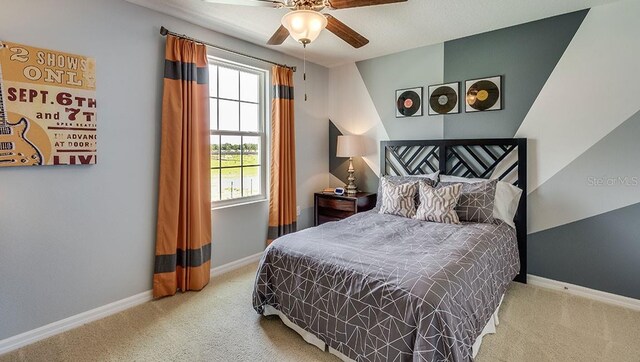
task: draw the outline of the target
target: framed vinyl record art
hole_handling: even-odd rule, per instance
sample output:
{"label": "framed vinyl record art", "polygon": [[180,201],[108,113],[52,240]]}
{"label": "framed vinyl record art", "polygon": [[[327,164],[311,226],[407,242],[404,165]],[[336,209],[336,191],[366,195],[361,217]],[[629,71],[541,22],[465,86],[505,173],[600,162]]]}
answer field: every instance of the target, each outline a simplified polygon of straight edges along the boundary
{"label": "framed vinyl record art", "polygon": [[451,83],[436,85],[432,85],[428,87],[428,105],[429,103],[428,114],[431,115],[454,114],[460,112],[459,97],[460,81]]}
{"label": "framed vinyl record art", "polygon": [[415,87],[417,88],[401,89],[396,91],[396,118],[411,117],[423,116],[422,103],[423,91],[423,87]]}
{"label": "framed vinyl record art", "polygon": [[502,82],[502,76],[495,76],[493,77],[469,80],[465,81],[465,112],[469,113],[471,112],[488,111],[501,110],[503,107]]}

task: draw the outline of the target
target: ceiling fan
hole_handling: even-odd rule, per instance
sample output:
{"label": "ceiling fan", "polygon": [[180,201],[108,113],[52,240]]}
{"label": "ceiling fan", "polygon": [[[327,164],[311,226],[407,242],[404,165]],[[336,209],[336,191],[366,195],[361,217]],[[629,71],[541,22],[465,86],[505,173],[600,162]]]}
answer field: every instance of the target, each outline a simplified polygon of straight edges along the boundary
{"label": "ceiling fan", "polygon": [[305,46],[315,40],[323,29],[325,28],[355,48],[359,48],[369,43],[369,40],[329,14],[321,13],[324,9],[333,10],[405,2],[408,0],[202,0],[211,3],[279,8],[286,8],[292,10],[283,16],[280,26],[268,41],[268,45],[281,45],[289,35]]}

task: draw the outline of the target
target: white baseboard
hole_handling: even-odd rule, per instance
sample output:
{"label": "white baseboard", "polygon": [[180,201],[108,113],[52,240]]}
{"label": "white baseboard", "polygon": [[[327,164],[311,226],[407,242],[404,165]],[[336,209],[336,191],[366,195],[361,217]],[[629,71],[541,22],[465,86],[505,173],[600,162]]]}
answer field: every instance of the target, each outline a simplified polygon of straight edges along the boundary
{"label": "white baseboard", "polygon": [[640,311],[640,299],[636,299],[619,295],[601,291],[564,282],[545,278],[529,274],[527,277],[527,282],[532,285],[564,292],[571,294],[614,305]]}
{"label": "white baseboard", "polygon": [[117,313],[146,302],[152,300],[152,291],[146,291],[130,297],[87,311],[43,326],[0,341],[0,355],[41,340],[66,331]]}
{"label": "white baseboard", "polygon": [[[0,341],[0,355],[4,354],[22,347],[91,322],[101,319],[152,300],[152,291],[149,290],[121,300],[60,320],[32,330],[10,337]],[[211,277],[218,276],[225,273],[259,261],[263,253],[260,253],[246,257],[236,261],[211,269]]]}
{"label": "white baseboard", "polygon": [[259,252],[259,253],[245,257],[241,259],[219,266],[211,269],[211,274],[210,272],[211,277],[218,276],[231,271],[259,261],[263,254],[263,252]]}

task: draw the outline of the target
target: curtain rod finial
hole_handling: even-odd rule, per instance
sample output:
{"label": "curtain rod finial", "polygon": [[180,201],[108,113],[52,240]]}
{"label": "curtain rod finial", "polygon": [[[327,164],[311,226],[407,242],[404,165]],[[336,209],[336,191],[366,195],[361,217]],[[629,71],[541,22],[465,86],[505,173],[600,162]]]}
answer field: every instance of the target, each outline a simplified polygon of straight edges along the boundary
{"label": "curtain rod finial", "polygon": [[162,25],[160,29],[160,33],[162,36],[166,36],[168,34],[168,30],[163,26]]}

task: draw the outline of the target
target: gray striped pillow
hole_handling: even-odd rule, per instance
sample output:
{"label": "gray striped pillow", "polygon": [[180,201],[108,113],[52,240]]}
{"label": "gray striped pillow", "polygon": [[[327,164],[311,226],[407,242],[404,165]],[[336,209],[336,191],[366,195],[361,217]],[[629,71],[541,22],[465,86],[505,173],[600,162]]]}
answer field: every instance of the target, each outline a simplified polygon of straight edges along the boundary
{"label": "gray striped pillow", "polygon": [[460,194],[462,184],[455,184],[444,187],[434,188],[426,182],[420,182],[418,188],[419,190],[420,204],[413,219],[443,223],[459,224],[460,222],[457,214],[455,210]]}

